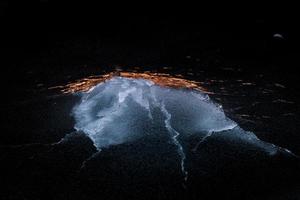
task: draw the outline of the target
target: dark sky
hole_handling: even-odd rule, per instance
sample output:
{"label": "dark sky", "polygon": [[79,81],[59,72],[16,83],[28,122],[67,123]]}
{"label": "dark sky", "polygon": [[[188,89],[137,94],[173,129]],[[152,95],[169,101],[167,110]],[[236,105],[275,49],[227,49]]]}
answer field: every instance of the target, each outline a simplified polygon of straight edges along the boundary
{"label": "dark sky", "polygon": [[[8,59],[8,64],[14,64],[11,57],[19,57],[21,61],[24,57],[28,57],[28,53],[35,53],[51,49],[57,41],[69,40],[75,37],[94,37],[102,41],[128,45],[153,46],[165,43],[180,49],[193,45],[204,49],[208,46],[224,49],[231,56],[237,55],[241,58],[256,60],[262,59],[275,63],[290,62],[287,66],[294,65],[299,54],[298,19],[292,5],[288,7],[281,4],[273,3],[264,7],[260,4],[237,6],[210,5],[212,6],[185,3],[174,5],[174,2],[164,5],[153,2],[136,5],[127,3],[111,5],[107,5],[100,2],[92,4],[85,1],[78,2],[45,0],[25,2],[7,1],[1,1],[1,35],[0,40],[4,58]],[[273,34],[280,34],[284,38],[274,38]],[[271,6],[276,5],[276,9]]]}

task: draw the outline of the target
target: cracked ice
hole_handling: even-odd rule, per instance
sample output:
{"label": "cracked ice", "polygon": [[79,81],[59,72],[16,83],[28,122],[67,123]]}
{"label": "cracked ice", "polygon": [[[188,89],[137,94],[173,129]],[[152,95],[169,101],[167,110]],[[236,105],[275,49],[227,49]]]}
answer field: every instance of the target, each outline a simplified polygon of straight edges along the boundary
{"label": "cracked ice", "polygon": [[276,146],[262,141],[257,138],[254,133],[243,130],[233,121],[226,116],[221,107],[211,101],[208,95],[192,89],[178,89],[160,86],[155,84],[149,80],[119,77],[115,77],[93,87],[87,92],[81,93],[81,101],[73,108],[73,115],[75,119],[75,129],[82,131],[90,137],[98,149],[107,148],[112,145],[116,145],[137,140],[147,135],[155,135],[160,136],[160,133],[155,132],[152,127],[159,126],[168,134],[169,140],[176,148],[180,161],[181,171],[186,181],[188,172],[185,166],[186,152],[181,140],[195,134],[202,139],[198,143],[195,149],[210,136],[216,133],[228,130],[233,130],[229,137],[234,137],[253,145],[272,156],[280,149]]}

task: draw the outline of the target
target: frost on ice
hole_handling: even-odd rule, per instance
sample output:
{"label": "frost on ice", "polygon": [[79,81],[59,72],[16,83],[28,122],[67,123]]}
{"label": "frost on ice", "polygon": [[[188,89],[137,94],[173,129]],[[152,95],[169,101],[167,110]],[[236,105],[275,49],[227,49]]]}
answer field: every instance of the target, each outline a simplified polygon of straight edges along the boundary
{"label": "frost on ice", "polygon": [[[75,128],[87,134],[92,140],[98,149],[107,148],[112,145],[116,145],[137,140],[145,136],[150,135],[160,137],[161,133],[168,133],[169,141],[175,145],[177,150],[178,155],[181,161],[180,165],[183,174],[187,179],[188,173],[185,165],[186,151],[181,141],[192,136],[196,136],[201,139],[194,148],[197,148],[211,136],[221,132],[220,137],[224,137],[224,132],[229,132],[226,137],[230,137],[230,141],[242,141],[257,148],[270,155],[276,154],[279,148],[272,144],[261,141],[251,132],[244,131],[233,121],[226,117],[221,107],[210,100],[207,94],[191,89],[183,89],[164,87],[158,85],[149,80],[120,77],[115,77],[93,87],[87,92],[82,93],[81,101],[73,108],[73,114],[76,123]],[[160,134],[158,130],[162,130]]]}

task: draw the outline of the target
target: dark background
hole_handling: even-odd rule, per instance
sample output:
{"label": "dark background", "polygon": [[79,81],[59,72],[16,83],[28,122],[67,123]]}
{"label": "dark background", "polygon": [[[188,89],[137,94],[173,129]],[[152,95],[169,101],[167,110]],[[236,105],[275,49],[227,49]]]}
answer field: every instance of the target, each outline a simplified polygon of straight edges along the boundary
{"label": "dark background", "polygon": [[[46,0],[25,2],[11,1],[1,1],[1,44],[2,70],[5,78],[11,83],[29,84],[31,78],[26,78],[26,73],[33,71],[46,83],[68,70],[74,70],[82,74],[94,67],[106,68],[111,71],[116,65],[125,66],[149,66],[176,65],[179,71],[185,69],[187,55],[198,58],[197,63],[191,63],[199,70],[204,67],[212,69],[227,65],[237,66],[250,71],[266,71],[273,78],[298,88],[297,77],[299,50],[299,41],[298,20],[296,6],[276,3],[262,4],[246,4],[242,6],[225,4],[206,5],[202,3],[160,3],[156,2],[140,3],[98,3],[59,1]],[[273,34],[281,34],[284,38],[274,38]],[[81,66],[88,66],[84,71]]]}
{"label": "dark background", "polygon": [[[125,4],[107,5],[103,3],[91,4],[84,2],[52,1],[45,1],[24,2],[8,1],[1,1],[1,46],[3,58],[6,64],[22,69],[39,63],[33,63],[32,59],[46,59],[51,56],[53,62],[51,67],[70,64],[71,55],[76,58],[76,64],[107,65],[172,64],[180,62],[178,55],[184,56],[192,53],[201,56],[206,52],[209,56],[222,57],[227,60],[231,59],[246,68],[257,68],[265,70],[279,71],[283,79],[287,76],[293,76],[297,63],[299,39],[297,12],[292,9],[292,5],[288,8],[284,5],[274,3],[266,6],[260,4],[248,5],[241,7],[217,5],[209,6],[201,4],[159,4],[155,2],[147,4]],[[272,37],[277,33],[281,34],[285,39]],[[115,51],[114,55],[109,55],[105,51]],[[275,4],[277,8],[271,7]],[[43,65],[38,68],[45,68]]]}
{"label": "dark background", "polygon": [[[73,130],[73,122],[69,115],[70,110],[76,101],[68,97],[62,96],[57,97],[58,91],[47,90],[52,86],[63,85],[71,81],[91,75],[105,73],[117,69],[177,73],[181,74],[188,78],[204,82],[209,90],[218,93],[211,98],[223,105],[227,115],[238,123],[243,129],[253,131],[262,139],[287,148],[299,155],[299,99],[298,69],[299,65],[299,23],[296,6],[279,4],[273,2],[266,5],[252,3],[237,7],[237,5],[211,5],[184,3],[163,3],[155,2],[130,4],[126,2],[109,5],[101,2],[97,3],[46,0],[42,1],[0,1],[0,20],[1,80],[2,92],[1,105],[2,131],[0,138],[1,166],[1,175],[6,186],[2,194],[3,198],[26,198],[39,199],[46,196],[50,198],[80,198],[90,193],[96,196],[101,184],[97,179],[101,179],[101,174],[92,182],[76,170],[95,150],[89,139],[82,135],[67,143],[50,150],[49,144],[58,141]],[[264,164],[262,170],[259,159],[254,167],[243,168],[238,165],[236,174],[230,174],[232,169],[230,165],[225,168],[226,174],[223,181],[221,172],[208,185],[205,179],[200,182],[204,189],[198,191],[197,183],[192,187],[201,195],[207,189],[209,194],[214,194],[216,189],[222,186],[220,192],[233,192],[244,198],[246,190],[249,199],[257,199],[255,195],[272,198],[299,197],[299,184],[292,170],[284,171],[286,165],[297,172],[297,164],[278,161]],[[239,79],[256,83],[254,87],[245,87],[234,81]],[[219,93],[222,87],[228,90],[232,96]],[[243,120],[238,115],[249,115],[249,119]],[[228,81],[214,84],[213,80]],[[274,34],[281,34],[282,38],[274,37]],[[270,88],[276,92],[265,93]],[[97,169],[100,163],[96,163],[93,167]],[[79,194],[71,192],[75,188]],[[260,171],[267,175],[261,177]],[[231,190],[233,185],[239,188]],[[251,190],[256,187],[256,193]],[[171,194],[174,189],[170,188]]]}

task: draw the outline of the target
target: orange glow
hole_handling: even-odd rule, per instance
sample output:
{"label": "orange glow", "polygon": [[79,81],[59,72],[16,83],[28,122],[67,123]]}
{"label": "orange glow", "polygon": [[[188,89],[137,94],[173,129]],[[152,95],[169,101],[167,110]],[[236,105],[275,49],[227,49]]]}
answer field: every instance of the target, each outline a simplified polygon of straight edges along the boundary
{"label": "orange glow", "polygon": [[90,76],[86,78],[81,79],[63,86],[59,86],[48,88],[51,89],[59,89],[66,94],[80,92],[86,92],[96,85],[105,81],[109,80],[114,77],[121,77],[137,79],[144,79],[152,81],[153,83],[162,87],[181,88],[185,88],[197,90],[206,93],[210,93],[206,90],[200,86],[199,82],[189,80],[185,79],[180,75],[172,76],[168,74],[162,73],[153,73],[147,72],[143,73],[131,72],[113,72],[108,74],[95,76]]}

